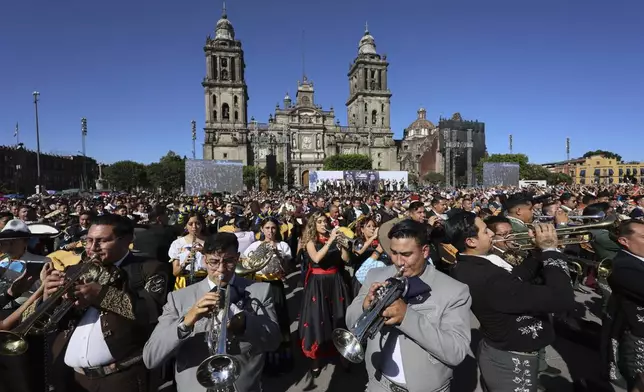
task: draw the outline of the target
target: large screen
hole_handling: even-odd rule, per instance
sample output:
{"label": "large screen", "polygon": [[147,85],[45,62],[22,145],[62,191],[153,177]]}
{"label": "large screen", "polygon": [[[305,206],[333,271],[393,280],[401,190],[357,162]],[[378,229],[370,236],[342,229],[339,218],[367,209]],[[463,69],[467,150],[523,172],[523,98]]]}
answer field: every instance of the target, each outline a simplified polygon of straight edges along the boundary
{"label": "large screen", "polygon": [[205,194],[209,192],[223,192],[236,193],[242,191],[244,186],[243,181],[243,162],[231,160],[192,160],[188,159],[185,163],[185,194],[193,196],[197,196]]}
{"label": "large screen", "polygon": [[515,163],[499,163],[487,162],[483,164],[483,184],[485,187],[504,186],[518,186],[520,177],[519,170],[519,164]]}

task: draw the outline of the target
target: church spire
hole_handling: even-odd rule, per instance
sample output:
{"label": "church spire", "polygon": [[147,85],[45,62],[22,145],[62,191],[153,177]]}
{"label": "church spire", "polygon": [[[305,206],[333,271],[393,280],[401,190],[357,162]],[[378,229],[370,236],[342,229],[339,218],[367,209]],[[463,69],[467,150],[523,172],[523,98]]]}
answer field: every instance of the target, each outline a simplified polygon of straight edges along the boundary
{"label": "church spire", "polygon": [[224,0],[222,4],[222,18],[226,19],[227,18],[226,1]]}
{"label": "church spire", "polygon": [[368,21],[365,21],[365,35],[368,35],[369,33],[368,25]]}

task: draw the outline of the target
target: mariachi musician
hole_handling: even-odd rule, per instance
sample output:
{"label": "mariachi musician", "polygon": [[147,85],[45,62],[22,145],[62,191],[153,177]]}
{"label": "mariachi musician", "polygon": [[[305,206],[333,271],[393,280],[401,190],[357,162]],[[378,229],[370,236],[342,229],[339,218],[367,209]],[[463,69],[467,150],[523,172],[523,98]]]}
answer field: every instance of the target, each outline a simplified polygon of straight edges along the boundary
{"label": "mariachi musician", "polygon": [[[231,233],[219,233],[208,238],[203,248],[209,277],[198,283],[169,294],[158,324],[143,350],[143,358],[147,368],[157,368],[171,358],[175,358],[175,381],[179,392],[204,392],[208,390],[246,392],[261,391],[261,378],[264,365],[264,353],[276,350],[280,343],[280,331],[269,284],[248,280],[235,274],[239,254],[237,238]],[[238,363],[239,374],[237,378],[230,372],[228,381],[234,383],[234,387],[227,385],[213,385],[208,389],[197,379],[197,371],[200,363],[216,353],[210,350],[204,338]],[[227,327],[227,338],[222,347],[217,342],[222,330],[217,325]],[[222,309],[222,304],[229,302],[229,309]],[[216,317],[217,322],[212,322],[211,317]]]}
{"label": "mariachi musician", "polygon": [[[549,320],[548,314],[573,310],[575,306],[574,292],[571,286],[566,256],[556,250],[558,237],[553,225],[535,224],[535,244],[541,251],[537,257],[527,258],[519,266],[513,266],[499,256],[491,254],[493,234],[481,219],[466,212],[453,214],[445,224],[446,239],[459,251],[456,264],[451,271],[454,278],[468,285],[472,296],[472,311],[480,322],[483,338],[479,346],[477,358],[485,389],[491,392],[502,392],[516,390],[536,392],[540,363],[539,352],[554,341],[555,335],[554,329]],[[531,284],[539,270],[544,281],[543,285]]]}
{"label": "mariachi musician", "polygon": [[[86,256],[89,260],[66,268],[64,272],[52,269],[45,278],[43,298],[26,311],[24,317],[38,315],[48,317],[56,305],[62,304],[55,300],[62,290],[73,292],[73,300],[60,296],[62,302],[75,301],[73,307],[58,321],[56,335],[51,346],[52,368],[49,373],[56,390],[67,391],[88,391],[105,390],[125,392],[138,392],[148,390],[152,379],[142,361],[142,350],[160,314],[167,293],[170,272],[168,264],[140,258],[130,253],[129,247],[133,240],[134,226],[130,219],[117,215],[108,214],[97,218],[92,224],[87,237]],[[94,279],[85,278],[81,271],[95,272]],[[76,281],[69,281],[68,278],[81,274]]]}
{"label": "mariachi musician", "polygon": [[386,223],[388,221],[394,219],[398,217],[399,213],[393,209],[394,203],[390,195],[386,195],[381,198],[382,206],[376,211],[375,215],[377,223],[380,224]]}
{"label": "mariachi musician", "polygon": [[608,305],[607,314],[602,323],[603,335],[602,349],[609,351],[608,362],[610,380],[615,382],[619,373],[625,378],[629,392],[633,387],[637,378],[641,376],[644,372],[644,321],[644,287],[642,283],[644,279],[644,222],[638,219],[631,219],[620,224],[616,237],[622,248],[612,262],[612,271],[607,280],[612,292]]}
{"label": "mariachi musician", "polygon": [[78,222],[67,226],[63,231],[63,236],[58,238],[58,243],[56,247],[58,249],[62,249],[69,250],[74,248],[78,242],[84,240],[91,224],[94,214],[92,211],[84,211],[78,214]]}

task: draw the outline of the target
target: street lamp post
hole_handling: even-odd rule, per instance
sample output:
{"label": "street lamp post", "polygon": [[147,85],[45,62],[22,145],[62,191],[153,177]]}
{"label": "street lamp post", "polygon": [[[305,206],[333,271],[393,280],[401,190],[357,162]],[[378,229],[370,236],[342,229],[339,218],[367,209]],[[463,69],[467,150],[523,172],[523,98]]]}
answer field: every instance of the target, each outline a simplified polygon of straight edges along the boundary
{"label": "street lamp post", "polygon": [[87,120],[84,116],[81,120],[82,149],[83,160],[82,167],[82,187],[84,190],[89,189],[86,165],[86,147],[87,125]]}
{"label": "street lamp post", "polygon": [[191,121],[192,133],[192,157],[194,161],[196,158],[196,121],[194,120]]}
{"label": "street lamp post", "polygon": [[37,147],[36,155],[37,161],[37,179],[38,193],[42,192],[41,170],[40,159],[40,151],[39,130],[38,107],[38,98],[40,94],[38,91],[34,91],[32,94],[34,98],[35,112],[36,137]]}

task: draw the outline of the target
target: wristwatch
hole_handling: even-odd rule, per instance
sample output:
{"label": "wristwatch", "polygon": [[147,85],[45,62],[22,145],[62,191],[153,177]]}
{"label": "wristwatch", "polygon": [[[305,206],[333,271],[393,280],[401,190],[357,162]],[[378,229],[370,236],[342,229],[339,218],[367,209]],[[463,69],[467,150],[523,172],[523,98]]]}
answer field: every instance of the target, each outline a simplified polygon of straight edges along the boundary
{"label": "wristwatch", "polygon": [[193,326],[187,326],[184,321],[185,320],[185,316],[179,320],[178,328],[179,332],[183,333],[184,334],[188,334],[192,332],[193,328]]}

